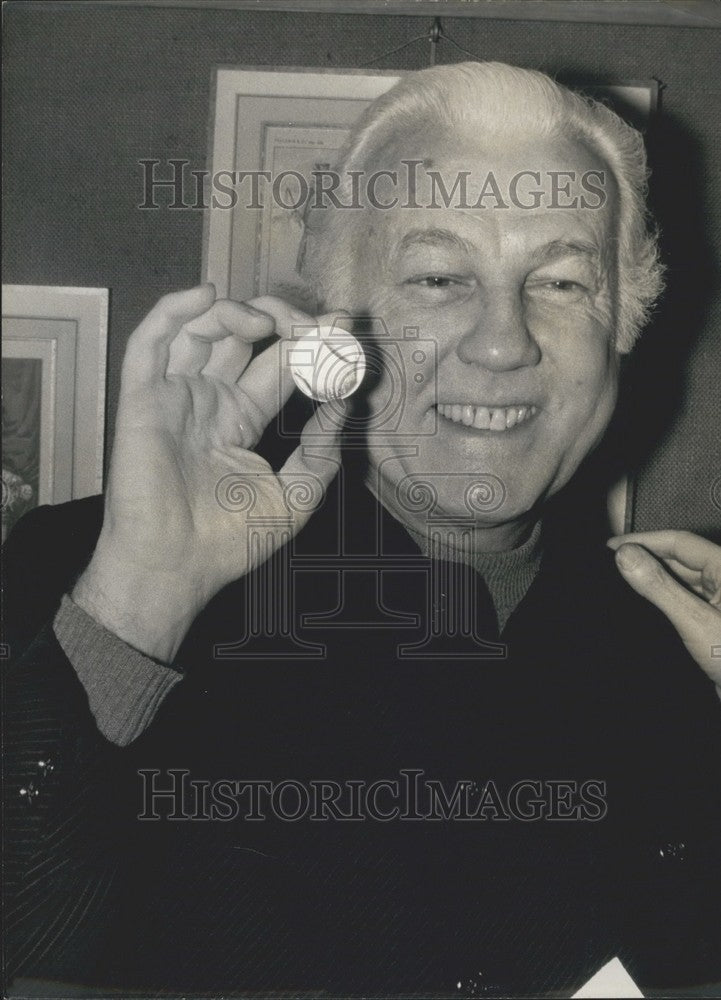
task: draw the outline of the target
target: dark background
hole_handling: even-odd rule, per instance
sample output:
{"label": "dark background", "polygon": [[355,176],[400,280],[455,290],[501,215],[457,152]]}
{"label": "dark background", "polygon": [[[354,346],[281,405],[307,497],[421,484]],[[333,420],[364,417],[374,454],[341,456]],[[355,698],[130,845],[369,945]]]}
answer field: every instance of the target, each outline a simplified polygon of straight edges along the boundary
{"label": "dark background", "polygon": [[[431,18],[384,14],[369,4],[367,14],[314,14],[210,9],[127,8],[86,3],[78,7],[39,3],[5,5],[5,200],[4,282],[110,287],[107,446],[112,440],[121,359],[127,336],[156,299],[167,291],[196,284],[201,275],[202,218],[200,211],[138,211],[142,195],[140,158],[187,158],[197,170],[206,166],[211,77],[215,65],[358,67],[413,69],[428,65],[429,43],[423,39],[387,58],[375,59],[429,29]],[[681,527],[721,536],[721,352],[718,265],[721,230],[721,115],[718,29],[443,17],[444,32],[481,59],[501,60],[546,71],[569,83],[657,79],[662,83],[662,109],[651,129],[652,199],[663,230],[670,290],[630,364],[620,419],[627,456],[637,470],[635,528]],[[438,63],[468,59],[445,39],[438,47]]]}

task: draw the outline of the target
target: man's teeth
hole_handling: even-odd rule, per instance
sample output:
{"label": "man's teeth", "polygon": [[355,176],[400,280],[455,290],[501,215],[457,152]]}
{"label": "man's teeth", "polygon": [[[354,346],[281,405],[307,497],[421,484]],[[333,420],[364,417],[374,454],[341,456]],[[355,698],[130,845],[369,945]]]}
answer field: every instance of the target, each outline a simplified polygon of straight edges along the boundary
{"label": "man's teeth", "polygon": [[440,414],[451,421],[475,428],[496,431],[503,431],[509,429],[533,416],[538,411],[534,405],[527,405],[491,408],[480,406],[453,404],[437,404],[437,409]]}

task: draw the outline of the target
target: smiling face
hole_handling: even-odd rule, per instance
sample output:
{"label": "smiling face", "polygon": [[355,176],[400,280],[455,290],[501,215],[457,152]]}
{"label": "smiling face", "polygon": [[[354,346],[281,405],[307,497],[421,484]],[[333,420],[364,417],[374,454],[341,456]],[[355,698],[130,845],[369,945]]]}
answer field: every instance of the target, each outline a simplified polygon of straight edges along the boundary
{"label": "smiling face", "polygon": [[[384,320],[406,373],[403,386],[398,385],[398,364],[389,363],[367,398],[371,413],[381,418],[391,398],[404,394],[400,424],[385,434],[370,434],[369,449],[372,473],[383,480],[385,499],[401,484],[430,482],[437,497],[437,511],[451,520],[468,521],[470,509],[476,527],[512,531],[537,516],[536,505],[567,483],[585,456],[599,441],[611,417],[617,394],[618,358],[614,345],[616,284],[613,248],[617,198],[607,166],[579,142],[554,139],[519,145],[491,157],[474,145],[449,157],[427,143],[421,155],[399,142],[385,160],[425,157],[424,164],[442,173],[448,191],[461,170],[481,180],[491,171],[502,193],[523,170],[539,171],[546,196],[539,208],[497,207],[494,198],[485,199],[485,208],[398,209],[366,212],[361,233],[362,259],[358,276],[360,297],[368,311]],[[605,202],[601,208],[560,208],[549,187],[553,171],[574,171],[577,177],[589,170],[605,171]],[[469,506],[467,489],[475,478],[480,485],[479,502]],[[475,205],[478,193],[469,182],[467,205]],[[403,338],[408,327],[418,329],[418,340]]]}

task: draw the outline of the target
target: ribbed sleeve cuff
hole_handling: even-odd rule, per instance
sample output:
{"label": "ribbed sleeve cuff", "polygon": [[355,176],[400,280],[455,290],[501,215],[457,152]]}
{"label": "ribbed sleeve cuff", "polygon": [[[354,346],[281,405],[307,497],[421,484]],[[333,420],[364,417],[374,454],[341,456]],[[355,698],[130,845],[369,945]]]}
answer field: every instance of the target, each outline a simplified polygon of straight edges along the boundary
{"label": "ribbed sleeve cuff", "polygon": [[178,672],[147,657],[131,647],[101,625],[65,594],[54,620],[54,631],[60,645],[74,669],[88,696],[90,709],[101,733],[110,741],[120,746],[127,746],[143,732],[152,721],[162,702],[169,692],[182,678]]}

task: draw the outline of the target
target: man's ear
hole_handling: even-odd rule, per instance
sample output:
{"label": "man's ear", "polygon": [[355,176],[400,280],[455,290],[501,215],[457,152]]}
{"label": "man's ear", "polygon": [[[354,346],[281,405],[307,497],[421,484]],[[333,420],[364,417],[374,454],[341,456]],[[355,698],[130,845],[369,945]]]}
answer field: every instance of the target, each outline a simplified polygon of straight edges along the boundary
{"label": "man's ear", "polygon": [[625,533],[629,528],[631,515],[632,487],[629,476],[624,473],[609,487],[606,498],[607,529],[612,536]]}
{"label": "man's ear", "polygon": [[[607,529],[611,535],[623,533],[630,530],[632,513],[633,491],[633,472],[620,466],[607,491],[606,498]],[[618,368],[618,397],[615,411],[612,421],[615,429],[613,433],[618,434],[618,418],[620,410],[624,405],[626,384],[630,365],[631,351],[622,352],[617,350],[615,354]]]}
{"label": "man's ear", "polygon": [[629,367],[632,349],[624,352],[616,350],[616,353],[620,379],[623,380],[625,374]]}

